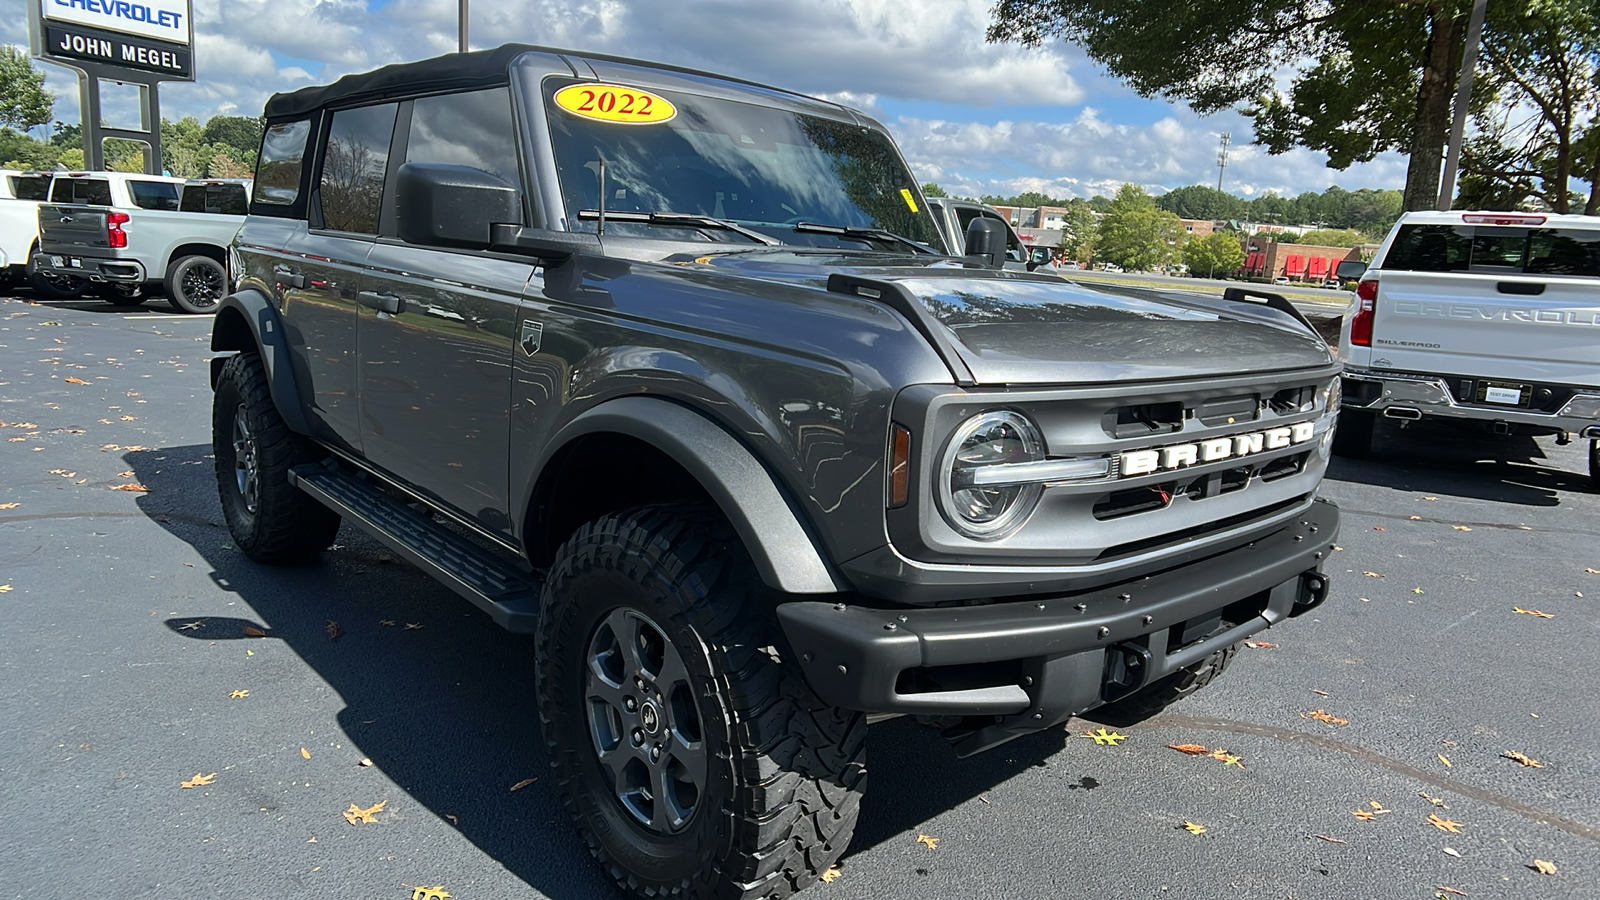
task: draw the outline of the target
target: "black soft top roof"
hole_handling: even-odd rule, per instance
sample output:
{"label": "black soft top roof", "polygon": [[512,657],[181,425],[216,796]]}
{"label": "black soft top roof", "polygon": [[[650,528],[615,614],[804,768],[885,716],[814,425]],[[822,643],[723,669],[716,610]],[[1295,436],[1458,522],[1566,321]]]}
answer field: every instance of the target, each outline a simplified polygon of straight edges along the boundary
{"label": "black soft top roof", "polygon": [[796,97],[803,95],[750,81],[687,68],[633,59],[532,45],[511,43],[493,49],[451,54],[415,62],[392,64],[370,72],[347,75],[328,85],[308,87],[291,92],[274,94],[266,103],[264,114],[267,119],[298,118],[325,106],[347,105],[426,92],[464,90],[508,84],[510,64],[522,54],[530,52],[551,54],[575,59],[614,62],[645,66],[670,72],[705,76]]}

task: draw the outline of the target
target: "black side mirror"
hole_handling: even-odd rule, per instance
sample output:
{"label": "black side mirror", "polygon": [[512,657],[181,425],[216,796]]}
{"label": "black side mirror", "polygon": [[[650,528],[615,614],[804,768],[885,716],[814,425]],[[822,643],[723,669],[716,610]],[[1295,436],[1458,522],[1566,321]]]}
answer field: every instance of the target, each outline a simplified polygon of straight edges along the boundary
{"label": "black side mirror", "polygon": [[493,224],[522,223],[523,215],[520,194],[516,188],[502,179],[480,169],[465,166],[429,163],[406,163],[399,168],[396,185],[396,203],[399,237],[409,244],[485,249],[491,245]]}
{"label": "black side mirror", "polygon": [[1343,260],[1337,264],[1335,272],[1336,277],[1341,280],[1359,280],[1367,269],[1367,264],[1359,260]]}
{"label": "black side mirror", "polygon": [[1006,260],[1006,248],[1007,226],[1002,222],[984,217],[977,217],[970,222],[966,230],[964,252],[968,257],[982,257],[985,264],[995,268],[1001,268]]}

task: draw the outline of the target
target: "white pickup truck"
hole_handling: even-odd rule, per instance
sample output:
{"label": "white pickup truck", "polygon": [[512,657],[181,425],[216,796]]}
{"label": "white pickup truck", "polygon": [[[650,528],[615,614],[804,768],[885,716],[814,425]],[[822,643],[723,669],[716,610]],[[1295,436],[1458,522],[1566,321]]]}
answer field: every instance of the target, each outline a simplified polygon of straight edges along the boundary
{"label": "white pickup truck", "polygon": [[1563,444],[1578,436],[1589,440],[1590,477],[1600,486],[1600,218],[1572,215],[1453,211],[1407,213],[1380,245],[1369,269],[1343,262],[1340,278],[1360,276],[1356,297],[1343,323],[1340,352],[1344,365],[1342,403],[1333,450],[1348,457],[1368,454],[1377,416],[1406,421],[1435,418],[1475,424],[1496,435],[1554,436]]}
{"label": "white pickup truck", "polygon": [[[47,198],[53,173],[12,170],[0,170],[0,278],[6,286],[30,280],[32,275],[27,263],[38,241],[38,208]],[[60,283],[63,288],[77,287],[77,294],[82,292],[82,284]],[[49,292],[53,285],[45,281],[45,290]]]}
{"label": "white pickup truck", "polygon": [[151,287],[160,285],[173,309],[185,313],[211,313],[229,290],[227,251],[242,221],[249,194],[248,182],[217,180],[188,181],[178,178],[114,172],[58,172],[51,189],[50,203],[39,207],[39,248],[32,261],[35,271],[58,277],[77,277],[105,287],[101,296],[118,305],[138,305],[145,300]]}

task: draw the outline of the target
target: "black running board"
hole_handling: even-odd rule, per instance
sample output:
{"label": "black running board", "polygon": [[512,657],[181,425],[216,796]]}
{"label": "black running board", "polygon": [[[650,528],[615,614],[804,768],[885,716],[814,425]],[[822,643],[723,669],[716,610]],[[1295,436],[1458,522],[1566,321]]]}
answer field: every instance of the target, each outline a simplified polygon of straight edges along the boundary
{"label": "black running board", "polygon": [[531,633],[537,621],[541,584],[537,577],[521,571],[471,541],[442,526],[420,512],[396,500],[359,477],[324,465],[303,465],[289,471],[289,481],[488,613],[497,624],[512,632]]}

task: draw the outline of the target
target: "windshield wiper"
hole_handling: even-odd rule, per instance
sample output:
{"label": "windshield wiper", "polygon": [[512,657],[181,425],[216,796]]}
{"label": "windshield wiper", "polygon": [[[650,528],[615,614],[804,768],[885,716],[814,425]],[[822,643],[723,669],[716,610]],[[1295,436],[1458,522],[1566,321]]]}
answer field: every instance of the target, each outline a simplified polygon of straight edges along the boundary
{"label": "windshield wiper", "polygon": [[763,245],[776,246],[782,244],[778,240],[730,221],[708,216],[667,212],[630,212],[590,209],[578,211],[578,219],[595,220],[603,219],[608,222],[620,222],[639,223],[669,227],[691,227],[724,230],[739,234]]}
{"label": "windshield wiper", "polygon": [[921,253],[937,253],[915,241],[881,228],[867,228],[802,222],[792,226],[797,232],[830,234],[844,237],[873,239],[885,242],[898,242],[909,246]]}

